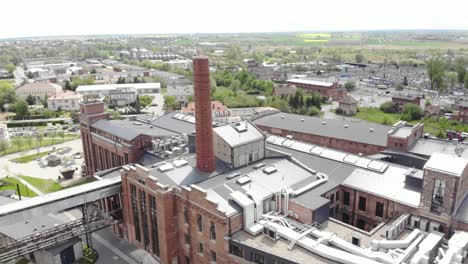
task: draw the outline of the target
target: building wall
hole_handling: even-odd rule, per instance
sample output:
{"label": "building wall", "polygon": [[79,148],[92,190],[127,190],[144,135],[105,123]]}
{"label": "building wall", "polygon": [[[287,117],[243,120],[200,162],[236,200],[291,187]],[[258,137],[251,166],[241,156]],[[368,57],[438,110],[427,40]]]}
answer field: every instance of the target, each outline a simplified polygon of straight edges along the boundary
{"label": "building wall", "polygon": [[412,130],[409,136],[405,138],[397,137],[394,136],[394,133],[401,127],[402,127],[406,126],[406,122],[404,122],[400,121],[397,125],[393,127],[391,131],[389,131],[387,139],[387,147],[390,149],[397,150],[405,152],[409,150],[416,142],[417,140],[423,136],[424,126],[423,124],[417,124],[412,127]]}
{"label": "building wall", "polygon": [[60,107],[61,110],[70,111],[75,111],[79,110],[79,103],[80,99],[78,98],[70,98],[68,99],[48,99],[48,109],[53,111],[57,111]]}
{"label": "building wall", "polygon": [[266,132],[271,134],[283,136],[284,137],[290,135],[296,140],[303,141],[322,146],[336,149],[356,154],[362,153],[364,155],[370,155],[377,154],[384,150],[387,147],[345,140],[328,137],[305,133],[286,130],[279,129],[265,126],[261,125],[257,125],[257,127]]}
{"label": "building wall", "polygon": [[340,103],[339,106],[339,108],[343,110],[346,116],[347,115],[353,115],[357,113],[357,104],[350,104]]}

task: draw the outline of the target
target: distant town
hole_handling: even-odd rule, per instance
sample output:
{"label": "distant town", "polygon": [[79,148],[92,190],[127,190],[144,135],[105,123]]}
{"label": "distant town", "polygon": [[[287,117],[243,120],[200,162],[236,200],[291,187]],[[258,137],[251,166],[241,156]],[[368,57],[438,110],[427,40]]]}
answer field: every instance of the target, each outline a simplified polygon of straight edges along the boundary
{"label": "distant town", "polygon": [[413,31],[324,32],[74,36],[0,39],[0,263],[130,263],[236,263],[283,264],[296,263],[396,264],[467,264],[468,245],[468,31]]}

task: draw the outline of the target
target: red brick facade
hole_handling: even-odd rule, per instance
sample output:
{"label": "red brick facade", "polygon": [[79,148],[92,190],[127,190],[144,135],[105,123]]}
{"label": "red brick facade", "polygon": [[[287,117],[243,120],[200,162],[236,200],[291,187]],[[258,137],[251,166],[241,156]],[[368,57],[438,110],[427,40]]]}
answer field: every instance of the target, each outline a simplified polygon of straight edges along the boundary
{"label": "red brick facade", "polygon": [[333,100],[339,100],[343,98],[347,95],[347,91],[344,88],[340,87],[339,83],[335,82],[328,86],[324,85],[309,84],[307,83],[292,81],[288,81],[287,84],[296,86],[298,88],[302,89],[306,92],[317,92],[327,98],[331,98]]}
{"label": "red brick facade", "polygon": [[370,155],[377,154],[386,149],[386,146],[381,146],[340,139],[299,132],[268,127],[257,124],[257,127],[266,132],[271,134],[278,135],[285,137],[291,135],[296,140],[307,142],[318,145],[332,148],[356,154],[362,153],[364,155]]}

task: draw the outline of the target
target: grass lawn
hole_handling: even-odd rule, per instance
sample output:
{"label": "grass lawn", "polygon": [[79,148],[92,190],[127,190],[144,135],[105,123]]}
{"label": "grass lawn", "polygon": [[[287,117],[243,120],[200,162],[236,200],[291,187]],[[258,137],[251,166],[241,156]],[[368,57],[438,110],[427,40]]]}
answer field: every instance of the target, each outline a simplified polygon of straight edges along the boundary
{"label": "grass lawn", "polygon": [[[460,132],[468,132],[468,125],[463,124],[457,121],[451,121],[446,119],[442,117],[443,118],[424,118],[419,120],[408,122],[409,124],[424,123],[424,133],[429,133],[440,138],[446,138],[445,130],[454,130]],[[382,124],[391,126],[400,120],[401,115],[396,113],[397,114],[388,114],[383,112],[378,108],[365,108],[361,107],[359,112],[352,117],[356,118],[361,119],[368,121]]]}
{"label": "grass lawn", "polygon": [[33,138],[30,145],[29,142],[23,137],[18,137],[21,138],[21,145],[17,145],[13,144],[14,140],[14,139],[10,140],[10,146],[5,150],[0,152],[0,156],[18,152],[23,151],[34,149],[38,147],[43,147],[57,144],[76,139],[80,138],[79,137],[79,135],[66,135],[62,141],[62,138],[55,138],[53,139],[49,137],[44,137],[41,143],[38,142],[37,139]]}
{"label": "grass lawn", "polygon": [[44,157],[55,151],[44,151],[46,152],[41,152],[29,155],[23,156],[13,159],[10,160],[10,161],[18,163],[27,163],[36,160],[36,159]]}
{"label": "grass lawn", "polygon": [[44,193],[48,193],[57,191],[63,189],[65,188],[62,186],[57,182],[51,179],[42,179],[34,177],[21,175],[20,177],[38,189]]}
{"label": "grass lawn", "polygon": [[378,108],[371,108],[360,107],[359,111],[356,115],[352,116],[355,118],[362,119],[368,121],[382,124],[391,126],[400,120],[400,114],[388,114],[383,112]]}
{"label": "grass lawn", "polygon": [[24,185],[19,181],[16,179],[12,177],[8,177],[10,178],[5,178],[1,180],[8,183],[12,185],[4,186],[0,186],[0,191],[7,190],[17,190],[17,184],[19,184],[21,195],[27,197],[33,197],[38,195]]}

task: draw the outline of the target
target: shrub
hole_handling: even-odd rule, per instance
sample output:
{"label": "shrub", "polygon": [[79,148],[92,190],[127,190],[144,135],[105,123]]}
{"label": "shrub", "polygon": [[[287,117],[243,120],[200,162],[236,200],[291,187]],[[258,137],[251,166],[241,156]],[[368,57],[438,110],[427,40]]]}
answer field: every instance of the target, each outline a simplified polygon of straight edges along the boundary
{"label": "shrub", "polygon": [[348,92],[354,90],[355,88],[355,83],[349,81],[347,82],[346,82],[344,86],[345,88]]}
{"label": "shrub", "polygon": [[418,105],[412,104],[406,104],[403,108],[403,112],[402,119],[406,121],[420,120],[423,116],[424,112],[423,111]]}
{"label": "shrub", "polygon": [[385,113],[396,113],[397,111],[397,105],[394,103],[390,101],[386,102],[385,102],[380,105],[380,109]]}

